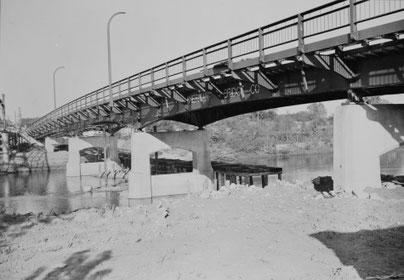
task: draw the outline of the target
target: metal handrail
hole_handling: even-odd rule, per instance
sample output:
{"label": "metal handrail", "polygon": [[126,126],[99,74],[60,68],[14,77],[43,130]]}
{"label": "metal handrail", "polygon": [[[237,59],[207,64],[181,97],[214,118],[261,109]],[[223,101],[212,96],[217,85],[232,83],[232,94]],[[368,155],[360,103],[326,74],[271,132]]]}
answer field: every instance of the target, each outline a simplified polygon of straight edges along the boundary
{"label": "metal handrail", "polygon": [[[271,49],[295,42],[299,50],[304,44],[304,39],[352,26],[368,21],[400,12],[404,10],[404,0],[399,0],[398,9],[395,3],[393,9],[383,1],[384,7],[382,12],[376,11],[376,3],[381,0],[336,0],[301,13],[244,33],[187,54],[112,83],[113,91],[113,100],[120,99],[122,95],[133,96],[136,90],[139,95],[144,87],[150,88],[158,82],[164,82],[169,83],[173,77],[186,76],[189,72],[201,69],[205,73],[210,66],[226,61],[233,63],[233,59],[256,53],[260,55]],[[67,116],[77,111],[108,103],[109,99],[107,95],[108,86],[104,86],[92,92],[73,100],[40,118],[32,124],[31,130],[35,129],[52,120]],[[356,19],[358,6],[366,4],[369,12],[364,18]],[[244,51],[233,55],[235,48],[241,46]],[[187,69],[187,61],[193,61],[195,65]],[[154,75],[159,71],[163,71],[160,78],[155,79]],[[305,32],[306,27],[311,23],[313,29],[309,32]],[[318,24],[319,20],[328,24]],[[373,6],[374,11],[370,13]],[[336,18],[335,23],[332,17]]]}

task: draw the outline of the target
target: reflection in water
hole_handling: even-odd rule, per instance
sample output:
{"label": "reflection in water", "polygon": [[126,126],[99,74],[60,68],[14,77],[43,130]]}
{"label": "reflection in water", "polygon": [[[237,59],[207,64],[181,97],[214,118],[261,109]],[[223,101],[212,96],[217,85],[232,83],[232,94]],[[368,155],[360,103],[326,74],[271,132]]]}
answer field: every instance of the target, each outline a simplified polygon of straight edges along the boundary
{"label": "reflection in water", "polygon": [[381,155],[380,159],[381,169],[383,174],[396,175],[394,176],[400,175],[404,175],[404,147],[400,147],[400,148],[393,150],[382,155]]}
{"label": "reflection in water", "polygon": [[119,191],[100,191],[100,187],[105,187],[105,181],[95,177],[66,177],[64,171],[39,172],[28,174],[12,174],[0,176],[0,209],[4,209],[8,213],[26,213],[30,212],[37,213],[41,212],[48,213],[50,212],[61,213],[77,209],[89,207],[100,207],[109,204],[119,206],[121,197]]}
{"label": "reflection in water", "polygon": [[[56,213],[60,213],[86,207],[99,207],[108,204],[119,206],[125,199],[120,191],[99,191],[105,187],[105,179],[101,179],[93,177],[70,177],[66,178],[65,171],[55,171],[51,172],[39,172],[28,174],[13,174],[0,176],[0,209],[4,209],[9,213],[25,213],[32,212],[37,213],[41,212],[48,213],[52,211]],[[283,167],[283,179],[292,182],[298,181],[305,185],[311,185],[311,180],[319,176],[332,176],[333,170],[333,158],[332,153],[326,154],[305,155],[280,158],[261,157],[244,160],[243,163],[250,164],[264,164],[270,166]],[[394,175],[404,175],[404,148],[400,148],[392,151],[381,156],[380,160],[382,173]],[[261,185],[260,177],[254,177],[254,185]],[[269,180],[277,180],[277,175],[270,176]]]}
{"label": "reflection in water", "polygon": [[[297,181],[305,185],[311,184],[311,180],[319,176],[324,176],[332,174],[332,170],[333,160],[332,153],[328,153],[326,154],[302,155],[278,158],[260,157],[248,163],[253,164],[261,164],[276,167],[283,167],[283,173],[282,178],[287,181],[295,183]],[[277,179],[277,175],[272,175],[274,176],[269,176],[269,181],[273,181]],[[259,178],[254,178],[254,184],[260,185],[261,183]]]}

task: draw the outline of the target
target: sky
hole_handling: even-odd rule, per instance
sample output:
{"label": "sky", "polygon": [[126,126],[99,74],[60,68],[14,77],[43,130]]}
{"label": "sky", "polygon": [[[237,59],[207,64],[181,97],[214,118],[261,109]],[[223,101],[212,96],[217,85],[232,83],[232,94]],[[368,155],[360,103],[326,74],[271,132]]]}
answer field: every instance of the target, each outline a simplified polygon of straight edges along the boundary
{"label": "sky", "polygon": [[[203,0],[34,0],[0,0],[1,5],[0,18],[0,94],[6,94],[6,111],[10,119],[14,120],[14,114],[20,106],[23,117],[40,117],[53,110],[53,74],[56,67],[65,66],[56,73],[57,107],[108,84],[107,43],[107,20],[116,12],[123,11],[127,14],[115,17],[111,23],[111,36],[112,80],[116,81],[185,54],[270,23],[329,2],[329,0]],[[308,105],[280,108],[278,113],[293,112],[305,109]],[[324,103],[330,114],[342,101]],[[394,103],[404,103],[404,95],[386,98]]]}

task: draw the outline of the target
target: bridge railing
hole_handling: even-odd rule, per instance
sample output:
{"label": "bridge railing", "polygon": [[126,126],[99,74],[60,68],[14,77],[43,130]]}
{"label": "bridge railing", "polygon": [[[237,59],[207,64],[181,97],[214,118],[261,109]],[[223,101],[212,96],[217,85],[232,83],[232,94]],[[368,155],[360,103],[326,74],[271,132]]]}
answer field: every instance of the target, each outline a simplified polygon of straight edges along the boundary
{"label": "bridge railing", "polygon": [[[262,62],[266,55],[270,55],[282,50],[297,48],[302,54],[306,43],[313,41],[320,40],[336,34],[350,34],[352,39],[355,39],[359,25],[368,26],[380,24],[377,20],[382,18],[385,22],[394,20],[394,15],[404,11],[404,0],[336,0],[321,6],[253,30],[166,62],[149,69],[123,79],[112,84],[113,99],[117,100],[126,97],[145,93],[146,88],[149,91],[157,86],[168,85],[179,79],[185,81],[188,75],[203,72],[206,76],[208,69],[223,62],[231,69],[234,62],[249,58],[257,58]],[[34,123],[31,130],[42,126],[58,119],[76,112],[102,104],[107,105],[109,101],[109,87],[105,86],[70,102],[45,115]],[[273,57],[274,61],[283,57]]]}

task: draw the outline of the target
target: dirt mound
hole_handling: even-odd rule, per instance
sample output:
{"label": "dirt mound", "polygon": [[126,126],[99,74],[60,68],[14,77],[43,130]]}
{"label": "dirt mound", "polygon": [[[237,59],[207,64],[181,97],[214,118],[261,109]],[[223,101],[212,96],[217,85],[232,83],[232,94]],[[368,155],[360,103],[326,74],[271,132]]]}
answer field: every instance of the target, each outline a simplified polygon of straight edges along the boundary
{"label": "dirt mound", "polygon": [[0,247],[0,279],[131,279],[236,279],[361,279],[404,274],[404,233],[403,200],[383,200],[361,199],[351,195],[336,197],[329,199],[315,199],[317,191],[293,184],[278,182],[265,188],[231,185],[216,192],[209,192],[178,199],[159,199],[153,204],[131,208],[121,207],[106,207],[98,209],[85,209],[62,215],[29,215],[2,220]]}

